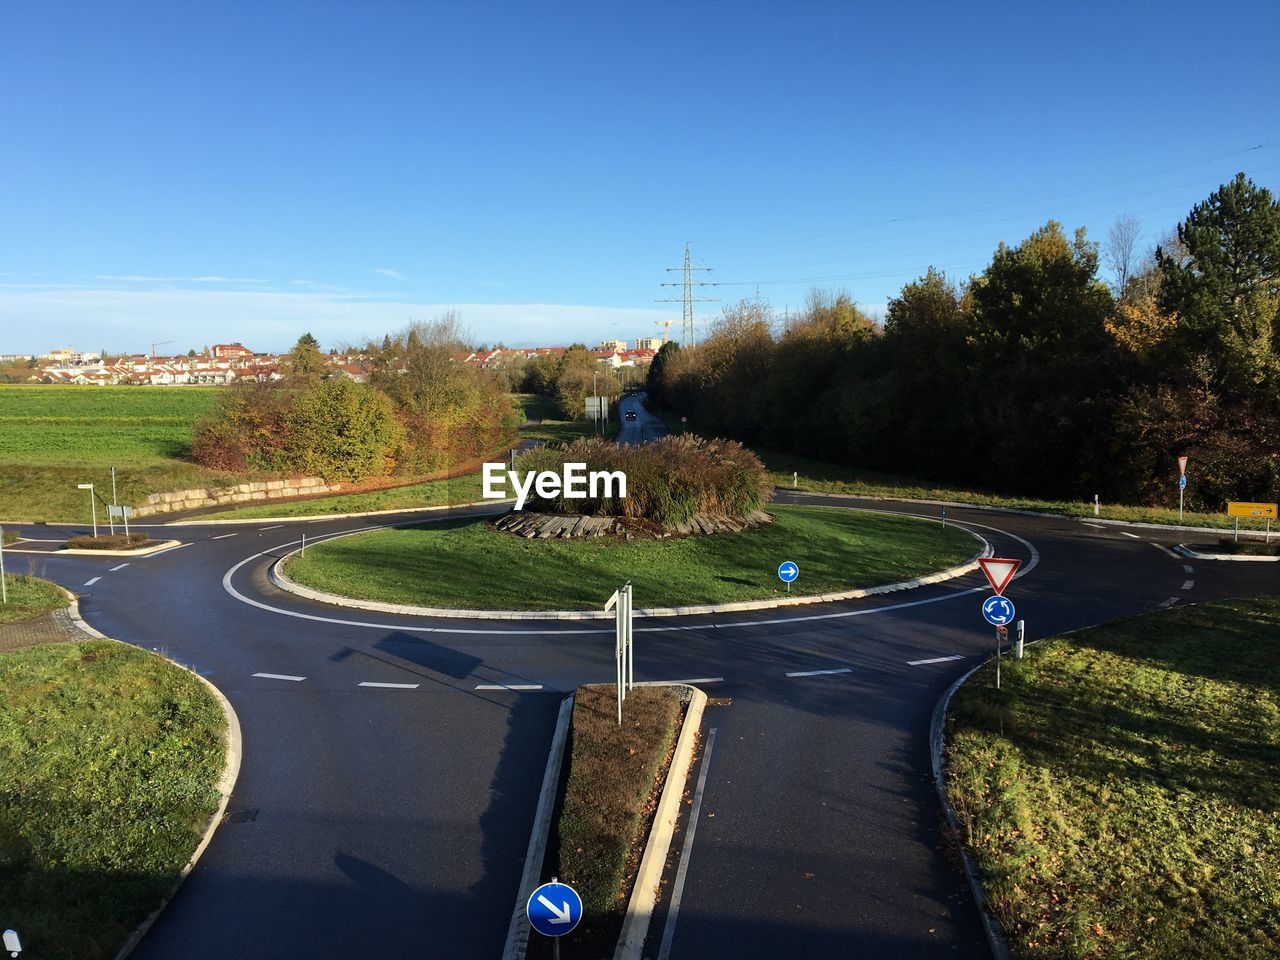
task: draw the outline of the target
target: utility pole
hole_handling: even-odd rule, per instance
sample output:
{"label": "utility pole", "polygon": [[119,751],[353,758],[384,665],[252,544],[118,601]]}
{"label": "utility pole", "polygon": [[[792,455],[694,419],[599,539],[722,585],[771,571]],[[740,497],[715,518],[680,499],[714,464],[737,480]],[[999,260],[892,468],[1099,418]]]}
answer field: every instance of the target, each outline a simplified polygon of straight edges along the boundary
{"label": "utility pole", "polygon": [[661,287],[682,287],[682,296],[678,298],[659,299],[655,302],[670,303],[681,302],[683,306],[683,317],[681,345],[687,347],[696,342],[694,322],[694,302],[715,302],[719,298],[695,296],[695,288],[719,286],[715,283],[695,280],[694,275],[695,271],[711,272],[712,268],[692,265],[690,246],[686,241],[683,267],[667,268],[667,272],[682,272],[683,276],[680,282],[662,282]]}

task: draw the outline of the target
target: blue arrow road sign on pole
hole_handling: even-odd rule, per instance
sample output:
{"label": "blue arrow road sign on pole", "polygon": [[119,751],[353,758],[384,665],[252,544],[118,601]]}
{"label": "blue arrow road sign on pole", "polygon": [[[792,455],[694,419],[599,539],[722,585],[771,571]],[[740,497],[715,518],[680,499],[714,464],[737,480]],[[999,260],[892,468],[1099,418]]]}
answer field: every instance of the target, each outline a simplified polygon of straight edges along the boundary
{"label": "blue arrow road sign on pole", "polygon": [[986,599],[982,605],[982,613],[987,622],[996,626],[1003,626],[1013,621],[1015,617],[1015,606],[1007,597],[999,596],[993,596]]}
{"label": "blue arrow road sign on pole", "polygon": [[779,565],[777,573],[779,579],[787,583],[793,582],[798,576],[798,565],[790,561],[785,561]]}
{"label": "blue arrow road sign on pole", "polygon": [[583,911],[581,898],[571,886],[556,881],[539,886],[530,896],[526,908],[528,919],[533,930],[546,937],[560,937],[572,931],[582,919]]}
{"label": "blue arrow road sign on pole", "polygon": [[1187,478],[1185,474],[1181,476],[1180,475],[1179,486],[1180,489],[1185,489],[1187,485]]}

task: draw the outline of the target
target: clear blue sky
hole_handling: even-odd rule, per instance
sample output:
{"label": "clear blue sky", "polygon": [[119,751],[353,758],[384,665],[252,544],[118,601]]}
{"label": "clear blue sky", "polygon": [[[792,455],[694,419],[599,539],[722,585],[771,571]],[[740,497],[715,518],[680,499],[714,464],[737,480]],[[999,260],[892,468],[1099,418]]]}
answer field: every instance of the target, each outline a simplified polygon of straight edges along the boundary
{"label": "clear blue sky", "polygon": [[477,341],[523,343],[650,335],[655,318],[679,316],[679,306],[654,304],[688,240],[727,301],[759,292],[779,308],[800,303],[809,287],[844,288],[873,311],[931,263],[961,277],[982,268],[999,239],[1015,242],[1051,216],[1100,238],[1118,214],[1137,214],[1149,244],[1238,169],[1273,189],[1280,181],[1280,76],[1274,54],[1280,3],[1101,4],[639,3],[56,3],[0,5],[0,352],[45,350],[57,345],[132,350],[173,338],[181,348],[237,338],[258,349],[284,348],[308,328],[327,345],[383,332],[458,304]]}

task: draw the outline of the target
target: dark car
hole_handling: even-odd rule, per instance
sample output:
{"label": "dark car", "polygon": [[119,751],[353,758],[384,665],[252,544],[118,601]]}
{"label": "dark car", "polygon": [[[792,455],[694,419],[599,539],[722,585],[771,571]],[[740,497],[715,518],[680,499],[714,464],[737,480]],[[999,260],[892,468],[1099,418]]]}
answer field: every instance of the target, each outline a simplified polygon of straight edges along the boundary
{"label": "dark car", "polygon": [[625,419],[628,421],[633,421],[636,419],[636,415],[634,411],[627,411],[625,414]]}

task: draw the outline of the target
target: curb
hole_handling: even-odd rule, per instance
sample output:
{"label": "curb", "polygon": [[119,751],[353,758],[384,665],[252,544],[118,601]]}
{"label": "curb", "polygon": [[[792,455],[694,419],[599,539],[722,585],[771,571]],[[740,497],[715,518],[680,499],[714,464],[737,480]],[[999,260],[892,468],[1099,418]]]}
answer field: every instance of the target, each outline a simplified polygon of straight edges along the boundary
{"label": "curb", "polygon": [[[461,619],[526,620],[613,620],[613,613],[596,610],[554,611],[478,610],[428,607],[357,599],[312,589],[295,582],[283,572],[283,564],[299,550],[295,548],[275,560],[268,569],[268,580],[278,588],[306,599],[330,605],[398,615]],[[677,607],[642,608],[632,611],[637,617],[666,617],[760,610],[811,604],[852,600],[912,589],[957,578],[979,570],[977,559],[992,555],[993,549],[985,537],[958,524],[953,524],[978,540],[983,548],[964,564],[910,580],[841,592],[749,601]],[[884,511],[862,510],[869,513],[883,513],[937,523],[934,519]],[[358,530],[327,537],[325,542],[365,531]]]}
{"label": "curb", "polygon": [[152,543],[146,548],[134,550],[61,549],[50,551],[25,549],[9,547],[5,548],[5,553],[17,553],[48,556],[92,556],[115,557],[123,556],[132,557],[146,557],[153,554],[185,545],[177,540],[165,540]]}
{"label": "curb", "polygon": [[[238,777],[243,753],[243,745],[239,721],[234,709],[222,692],[208,680],[186,667],[154,651],[145,651],[165,660],[190,674],[202,683],[213,695],[221,707],[227,726],[227,742],[224,766],[216,787],[220,795],[219,803],[205,827],[201,840],[178,875],[172,887],[153,911],[132,932],[114,956],[114,960],[124,960],[129,956],[175,896],[207,848],[223,818]],[[106,636],[90,625],[80,616],[77,597],[66,590],[71,599],[68,609],[72,621],[78,629],[90,638],[122,643]]]}
{"label": "curb", "polygon": [[991,953],[994,960],[1010,960],[1010,952],[998,920],[990,913],[976,865],[962,842],[959,821],[947,797],[943,776],[942,757],[945,741],[945,724],[947,708],[955,692],[979,669],[993,658],[989,657],[981,663],[973,667],[952,683],[935,706],[930,723],[930,742],[931,764],[936,793],[944,812],[949,830],[954,838]]}
{"label": "curb", "polygon": [[569,726],[575,697],[572,693],[561,705],[539,796],[519,887],[502,955],[503,960],[524,960],[530,931],[526,908],[527,901],[538,886],[545,857],[563,762]]}
{"label": "curb", "polygon": [[627,907],[614,960],[640,960],[657,901],[661,879],[680,812],[680,808],[707,700],[706,694],[697,688],[683,684],[672,684],[689,690],[691,695],[638,871]]}
{"label": "curb", "polygon": [[1187,558],[1209,561],[1260,562],[1275,562],[1280,561],[1280,556],[1269,556],[1226,554],[1208,554],[1200,553],[1183,544],[1179,544],[1173,548],[1178,553]]}
{"label": "curb", "polygon": [[471,502],[422,507],[411,507],[385,510],[278,517],[262,517],[247,519],[230,519],[224,520],[212,519],[174,520],[164,524],[154,524],[151,526],[172,527],[216,525],[236,525],[262,523],[274,523],[315,522],[323,520],[331,520],[402,514],[410,514],[482,506],[507,504],[516,502],[511,497],[500,500],[496,499]]}

